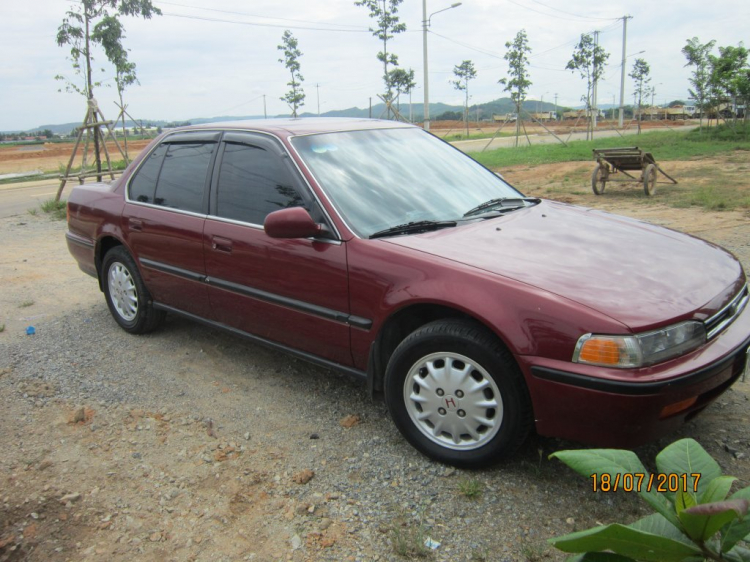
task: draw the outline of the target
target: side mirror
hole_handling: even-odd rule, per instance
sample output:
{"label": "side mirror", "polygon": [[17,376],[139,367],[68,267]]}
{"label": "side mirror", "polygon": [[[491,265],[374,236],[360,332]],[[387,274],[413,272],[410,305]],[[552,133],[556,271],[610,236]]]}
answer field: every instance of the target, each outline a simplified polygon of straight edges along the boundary
{"label": "side mirror", "polygon": [[319,235],[321,231],[321,225],[315,223],[307,210],[302,207],[293,207],[279,210],[268,214],[264,222],[264,230],[269,237],[276,238],[286,238],[288,239],[313,237]]}

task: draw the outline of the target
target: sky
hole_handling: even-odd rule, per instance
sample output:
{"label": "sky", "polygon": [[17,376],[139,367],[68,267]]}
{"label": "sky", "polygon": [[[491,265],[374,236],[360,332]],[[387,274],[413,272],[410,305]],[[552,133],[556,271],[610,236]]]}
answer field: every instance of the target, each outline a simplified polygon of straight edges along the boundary
{"label": "sky", "polygon": [[[367,30],[372,24],[365,7],[356,7],[353,0],[171,0],[154,2],[164,13],[149,20],[123,17],[130,58],[136,65],[140,83],[124,93],[129,112],[134,118],[185,121],[193,118],[238,115],[264,115],[264,96],[268,116],[290,112],[280,97],[287,91],[289,76],[277,49],[285,29],[290,29],[299,42],[306,100],[303,110],[315,113],[377,103],[377,94],[382,92],[382,66],[375,57],[382,44]],[[509,95],[497,81],[508,74],[505,43],[525,28],[532,49],[528,98],[570,106],[580,106],[586,83],[576,74],[564,69],[581,34],[600,30],[600,45],[611,55],[599,89],[599,105],[619,103],[623,32],[622,17],[628,15],[626,69],[629,74],[637,57],[649,63],[657,104],[688,97],[690,71],[681,50],[688,39],[696,36],[703,42],[716,39],[718,46],[736,45],[749,39],[750,3],[743,0],[620,1],[565,0],[464,0],[460,6],[432,15],[428,37],[429,101],[462,105],[463,94],[452,87],[453,68],[465,60],[473,61],[478,77],[469,83],[470,103],[483,103]],[[56,31],[72,2],[68,0],[31,0],[27,3],[0,0],[0,19],[4,24],[0,40],[0,131],[31,130],[43,125],[82,121],[87,107],[81,95],[58,92],[62,84],[53,78],[60,74],[75,79],[66,49],[56,45]],[[389,41],[389,50],[398,54],[400,67],[414,70],[417,84],[411,100],[422,103],[424,95],[422,1],[404,0],[397,13],[408,30]],[[97,89],[95,95],[106,117],[113,120],[117,115],[115,87]],[[97,53],[98,78],[111,86],[114,73],[102,53]],[[426,0],[428,15],[451,6],[452,0]],[[625,104],[632,103],[633,80],[626,76]]]}

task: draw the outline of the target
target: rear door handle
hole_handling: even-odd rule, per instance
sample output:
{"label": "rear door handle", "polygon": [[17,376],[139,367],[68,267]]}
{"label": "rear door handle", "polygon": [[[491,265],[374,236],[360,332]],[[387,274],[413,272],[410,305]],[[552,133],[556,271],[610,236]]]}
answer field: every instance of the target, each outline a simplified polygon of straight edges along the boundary
{"label": "rear door handle", "polygon": [[231,240],[215,236],[212,239],[212,244],[211,246],[213,250],[225,253],[232,253],[232,242]]}
{"label": "rear door handle", "polygon": [[143,229],[143,221],[139,219],[129,218],[128,222],[130,230],[135,231],[142,231]]}

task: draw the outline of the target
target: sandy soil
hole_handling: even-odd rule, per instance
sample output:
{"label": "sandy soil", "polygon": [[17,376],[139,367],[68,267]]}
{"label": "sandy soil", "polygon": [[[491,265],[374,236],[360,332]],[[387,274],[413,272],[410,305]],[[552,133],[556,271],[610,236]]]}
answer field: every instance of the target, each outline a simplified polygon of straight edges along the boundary
{"label": "sandy soil", "polygon": [[[48,172],[64,171],[70,159],[75,143],[46,143],[42,145],[0,146],[0,175],[5,174],[41,171]],[[145,140],[128,142],[128,154],[132,160],[151,141]],[[123,160],[114,142],[107,142],[107,150],[114,161]],[[83,147],[79,147],[74,166],[80,166],[83,156]],[[89,149],[88,162],[92,161],[92,148]]]}

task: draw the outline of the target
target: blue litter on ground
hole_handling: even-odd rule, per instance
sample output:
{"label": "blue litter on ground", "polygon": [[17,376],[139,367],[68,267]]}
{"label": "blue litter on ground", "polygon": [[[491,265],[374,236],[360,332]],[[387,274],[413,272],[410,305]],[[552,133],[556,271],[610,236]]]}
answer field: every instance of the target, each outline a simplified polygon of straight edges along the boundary
{"label": "blue litter on ground", "polygon": [[30,326],[26,328],[26,335],[35,335],[36,332],[34,327],[32,326]]}

